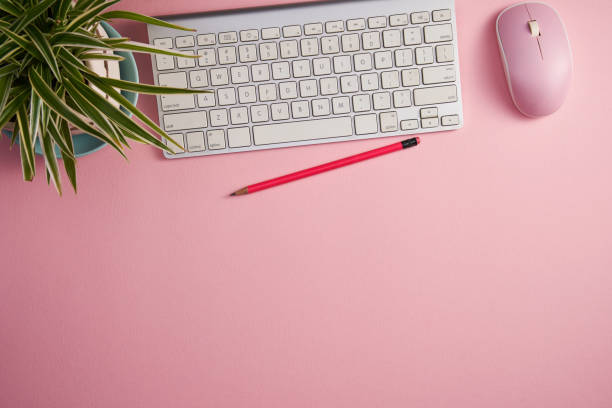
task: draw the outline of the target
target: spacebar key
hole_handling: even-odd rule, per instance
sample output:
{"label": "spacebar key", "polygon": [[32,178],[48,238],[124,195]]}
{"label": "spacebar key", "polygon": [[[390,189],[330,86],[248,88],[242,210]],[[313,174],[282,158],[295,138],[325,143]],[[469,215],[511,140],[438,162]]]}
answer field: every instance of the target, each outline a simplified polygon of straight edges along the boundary
{"label": "spacebar key", "polygon": [[339,117],[326,119],[295,122],[290,122],[274,124],[254,126],[253,131],[255,145],[263,145],[303,141],[350,136],[353,134],[352,121],[350,117]]}

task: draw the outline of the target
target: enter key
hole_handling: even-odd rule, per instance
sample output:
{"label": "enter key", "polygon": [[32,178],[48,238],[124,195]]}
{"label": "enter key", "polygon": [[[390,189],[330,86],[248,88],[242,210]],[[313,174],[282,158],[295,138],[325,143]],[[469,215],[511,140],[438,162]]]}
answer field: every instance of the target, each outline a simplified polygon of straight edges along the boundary
{"label": "enter key", "polygon": [[439,83],[452,82],[456,81],[456,71],[454,65],[446,65],[442,66],[436,66],[423,68],[422,72],[423,80],[423,84],[435,84]]}

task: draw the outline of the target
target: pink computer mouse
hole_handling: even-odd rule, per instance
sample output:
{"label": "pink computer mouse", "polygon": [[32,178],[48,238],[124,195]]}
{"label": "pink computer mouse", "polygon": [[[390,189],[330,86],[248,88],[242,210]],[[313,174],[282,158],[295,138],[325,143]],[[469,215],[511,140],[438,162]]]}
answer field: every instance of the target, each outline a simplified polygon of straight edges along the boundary
{"label": "pink computer mouse", "polygon": [[572,55],[565,27],[558,13],[551,7],[541,2],[525,2],[508,7],[499,14],[496,24],[499,47],[511,96],[518,110],[527,116],[534,117],[548,115],[558,110],[566,98],[570,85],[573,69]]}

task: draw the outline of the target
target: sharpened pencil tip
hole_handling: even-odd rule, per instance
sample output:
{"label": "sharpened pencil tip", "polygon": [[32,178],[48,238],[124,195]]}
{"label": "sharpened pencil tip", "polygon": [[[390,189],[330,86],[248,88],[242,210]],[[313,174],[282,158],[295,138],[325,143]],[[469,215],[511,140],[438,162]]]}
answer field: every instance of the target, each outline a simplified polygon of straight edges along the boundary
{"label": "sharpened pencil tip", "polygon": [[238,190],[231,194],[231,196],[240,196],[248,194],[248,187],[246,187],[239,190]]}
{"label": "sharpened pencil tip", "polygon": [[234,193],[231,193],[230,196],[236,196],[236,195],[235,191]]}

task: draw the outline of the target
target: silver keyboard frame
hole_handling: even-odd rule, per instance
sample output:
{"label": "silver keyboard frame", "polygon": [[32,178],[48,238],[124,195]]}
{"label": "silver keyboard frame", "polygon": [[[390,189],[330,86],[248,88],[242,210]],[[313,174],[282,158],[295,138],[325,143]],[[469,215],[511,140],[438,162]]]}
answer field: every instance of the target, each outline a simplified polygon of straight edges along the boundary
{"label": "silver keyboard frame", "polygon": [[[270,27],[281,27],[281,38],[276,40],[259,40],[250,44],[273,41],[282,41],[282,26],[300,25],[338,20],[345,20],[396,14],[443,9],[450,9],[455,59],[452,63],[440,63],[446,65],[454,64],[456,69],[456,81],[452,83],[445,83],[433,85],[420,85],[409,89],[441,86],[453,84],[457,86],[457,102],[380,110],[338,115],[331,114],[323,117],[312,117],[305,119],[293,119],[260,123],[253,123],[237,126],[225,125],[226,149],[210,150],[205,136],[206,151],[171,154],[164,152],[164,156],[169,159],[214,155],[348,141],[447,131],[460,129],[463,125],[463,112],[456,15],[454,0],[333,0],[324,2],[270,6],[182,15],[161,16],[157,18],[176,24],[196,29],[194,33],[181,31],[148,25],[149,40],[152,45],[155,39],[200,34],[259,29]],[[459,124],[451,126],[440,126],[433,128],[420,128],[412,130],[361,135],[356,135],[353,121],[353,136],[282,143],[258,146],[253,143],[253,126],[273,123],[296,122],[307,120],[314,120],[395,111],[398,115],[398,129],[401,120],[416,119],[421,123],[420,109],[427,107],[438,107],[438,118],[447,115],[459,115]],[[230,149],[227,140],[227,128],[250,126],[252,146]],[[221,66],[248,65],[263,63],[259,60],[256,62],[200,67],[196,64],[196,68],[158,71],[155,61],[155,56],[151,56],[155,84],[158,85],[158,73],[187,72],[191,70],[216,68]],[[348,75],[360,75],[364,73],[386,71],[374,69],[370,71],[326,75],[321,77],[293,78],[260,82],[250,82],[237,85],[226,85],[221,87],[235,86],[258,85],[264,83],[279,83],[293,80],[297,82],[306,79]],[[238,101],[233,105],[162,112],[160,96],[157,96],[159,120],[163,127],[163,114],[171,114],[223,108],[227,109],[242,106]],[[337,54],[285,59],[288,61],[319,58],[323,56],[332,57],[340,55],[350,55],[358,52],[345,53],[341,51]],[[339,97],[355,95],[340,93],[335,95],[321,96],[314,98],[297,98],[296,100]],[[204,129],[194,129],[167,133],[173,134],[212,130],[217,128],[208,127]],[[279,100],[271,102],[256,102],[245,106],[295,101]],[[405,87],[394,89],[357,92],[371,94],[383,91],[391,92]],[[218,48],[219,42],[214,46],[198,46],[196,39],[195,51],[201,48]],[[359,33],[364,31],[387,30],[391,28],[387,24],[387,28],[353,31]],[[325,31],[319,36],[348,34],[346,30],[342,33],[326,34]],[[268,63],[282,61],[280,57],[274,61],[264,61]],[[410,21],[408,26],[392,28],[403,28],[414,26]],[[379,50],[361,51],[357,51],[374,53]],[[424,67],[413,64],[411,68]],[[214,85],[204,89],[215,89]],[[386,70],[403,69],[394,67]],[[437,24],[433,22],[418,25]],[[420,46],[426,46],[424,39]],[[414,49],[420,45],[408,46]],[[438,65],[437,62],[426,66]],[[297,39],[308,37],[304,35]],[[242,44],[239,40],[236,46]]]}

